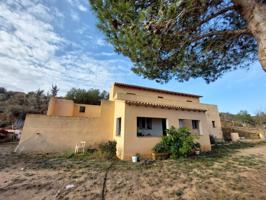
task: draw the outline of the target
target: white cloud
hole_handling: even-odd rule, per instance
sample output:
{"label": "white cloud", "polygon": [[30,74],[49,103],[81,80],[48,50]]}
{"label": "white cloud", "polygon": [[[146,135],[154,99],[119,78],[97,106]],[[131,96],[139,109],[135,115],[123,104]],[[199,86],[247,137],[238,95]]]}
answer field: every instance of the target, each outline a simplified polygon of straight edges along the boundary
{"label": "white cloud", "polygon": [[81,24],[81,28],[80,28],[74,31],[77,33],[88,39],[93,39],[93,37],[90,32],[91,27],[86,24]]}
{"label": "white cloud", "polygon": [[[53,17],[49,8],[37,1],[17,0],[16,1],[0,2],[0,75],[1,73],[0,85],[12,89],[24,91],[28,91],[35,90],[39,88],[48,90],[52,84],[57,84],[60,88],[61,94],[65,92],[72,87],[88,88],[93,87],[108,89],[111,83],[120,77],[124,77],[127,73],[125,67],[129,65],[127,62],[114,59],[104,60],[96,59],[92,52],[83,52],[81,47],[77,43],[68,40],[59,35],[55,30],[53,23]],[[64,50],[70,45],[76,48],[69,50]],[[105,55],[111,55],[110,52]]]}
{"label": "white cloud", "polygon": [[104,46],[108,44],[102,39],[97,39],[96,42],[96,44],[100,46]]}
{"label": "white cloud", "polygon": [[106,56],[115,56],[116,54],[112,52],[102,52],[100,53],[99,54],[99,55]]}
{"label": "white cloud", "polygon": [[60,18],[64,18],[64,15],[56,8],[54,8],[54,14],[57,19]]}
{"label": "white cloud", "polygon": [[88,9],[84,6],[80,4],[79,6],[78,4],[78,9],[81,11],[86,12],[87,10]]}
{"label": "white cloud", "polygon": [[88,10],[87,7],[82,3],[85,2],[88,6],[88,2],[85,0],[86,1],[78,0],[68,0],[69,4],[73,7],[75,7],[80,11],[85,12]]}
{"label": "white cloud", "polygon": [[74,21],[79,21],[80,19],[79,15],[75,12],[73,11],[72,10],[70,15],[71,17]]}

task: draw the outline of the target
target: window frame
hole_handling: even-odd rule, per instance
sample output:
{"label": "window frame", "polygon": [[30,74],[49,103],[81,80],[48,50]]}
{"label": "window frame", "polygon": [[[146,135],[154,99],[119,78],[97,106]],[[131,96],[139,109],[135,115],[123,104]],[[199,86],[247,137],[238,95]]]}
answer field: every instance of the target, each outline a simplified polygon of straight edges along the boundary
{"label": "window frame", "polygon": [[191,120],[192,125],[192,129],[199,129],[199,120]]}
{"label": "window frame", "polygon": [[152,130],[152,118],[148,117],[137,117],[137,128],[140,129]]}
{"label": "window frame", "polygon": [[121,136],[122,122],[122,118],[121,117],[117,117],[116,120],[116,136]]}
{"label": "window frame", "polygon": [[85,113],[86,111],[86,106],[79,106],[79,113]]}
{"label": "window frame", "polygon": [[[179,128],[184,128],[185,126],[184,121],[185,123],[185,119],[179,119]],[[182,123],[182,127],[181,125]]]}
{"label": "window frame", "polygon": [[214,120],[212,122],[212,127],[215,128],[216,128],[216,124]]}

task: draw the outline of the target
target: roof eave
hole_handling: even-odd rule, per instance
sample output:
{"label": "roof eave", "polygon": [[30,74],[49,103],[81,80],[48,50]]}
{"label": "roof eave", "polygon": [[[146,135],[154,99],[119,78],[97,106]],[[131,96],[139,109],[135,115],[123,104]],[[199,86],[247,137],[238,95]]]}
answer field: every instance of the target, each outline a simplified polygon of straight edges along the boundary
{"label": "roof eave", "polygon": [[134,101],[126,100],[125,103],[129,105],[141,106],[148,107],[158,108],[167,109],[179,110],[196,112],[204,112],[208,111],[206,109],[194,108],[189,108],[180,106],[172,105],[159,104],[144,102]]}
{"label": "roof eave", "polygon": [[165,90],[158,89],[154,88],[150,88],[141,86],[125,84],[123,83],[119,83],[115,82],[114,85],[115,86],[120,87],[133,88],[131,89],[143,90],[155,92],[168,94],[180,96],[183,96],[195,98],[201,98],[202,96],[197,95],[193,94],[177,92]]}

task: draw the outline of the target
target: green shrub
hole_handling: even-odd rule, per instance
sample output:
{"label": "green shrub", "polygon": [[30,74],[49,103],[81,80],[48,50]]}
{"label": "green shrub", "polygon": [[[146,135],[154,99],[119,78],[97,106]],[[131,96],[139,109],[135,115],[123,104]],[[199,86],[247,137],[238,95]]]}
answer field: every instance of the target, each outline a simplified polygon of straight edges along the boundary
{"label": "green shrub", "polygon": [[210,142],[211,144],[215,144],[216,143],[215,136],[213,135],[209,135]]}
{"label": "green shrub", "polygon": [[195,137],[192,136],[188,128],[181,128],[177,130],[175,127],[172,127],[166,131],[167,135],[162,137],[162,141],[154,147],[154,151],[158,153],[166,152],[170,153],[171,157],[173,158],[186,157],[193,149],[195,144],[194,139],[195,141]]}
{"label": "green shrub", "polygon": [[164,143],[161,142],[157,144],[153,147],[153,151],[156,153],[168,153],[169,149],[167,145]]}
{"label": "green shrub", "polygon": [[196,150],[200,150],[200,143],[196,142],[193,144],[193,149]]}
{"label": "green shrub", "polygon": [[102,156],[103,156],[107,159],[116,159],[116,143],[117,145],[116,141],[108,141],[108,142],[100,144],[99,147],[100,152]]}

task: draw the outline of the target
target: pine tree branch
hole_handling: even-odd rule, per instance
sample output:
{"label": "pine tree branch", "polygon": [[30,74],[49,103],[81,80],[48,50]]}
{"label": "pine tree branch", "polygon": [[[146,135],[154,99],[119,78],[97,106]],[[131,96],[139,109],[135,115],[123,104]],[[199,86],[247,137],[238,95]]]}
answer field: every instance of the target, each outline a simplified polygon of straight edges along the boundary
{"label": "pine tree branch", "polygon": [[230,6],[223,9],[215,13],[214,13],[203,20],[202,20],[198,26],[200,26],[205,23],[214,18],[231,10],[233,10],[238,6],[232,5],[234,6]]}
{"label": "pine tree branch", "polygon": [[[237,8],[237,6],[233,5],[234,6],[230,6],[223,9],[217,12],[210,15],[206,18],[201,21],[195,26],[192,27],[194,28],[190,28],[191,30],[192,32],[192,30],[197,28],[201,26],[202,24],[206,23],[210,20],[218,16],[227,12],[231,10],[233,10]],[[175,34],[180,35],[184,35],[188,30],[184,31],[178,32]]]}
{"label": "pine tree branch", "polygon": [[236,30],[231,30],[219,31],[215,31],[209,32],[205,34],[197,36],[193,38],[188,42],[191,43],[192,43],[199,40],[203,39],[207,37],[222,35],[236,35],[247,34],[251,34],[250,30],[246,29],[240,29]]}

